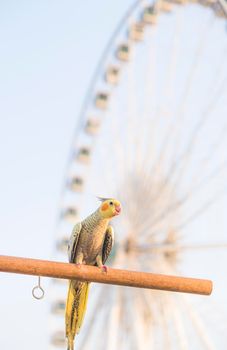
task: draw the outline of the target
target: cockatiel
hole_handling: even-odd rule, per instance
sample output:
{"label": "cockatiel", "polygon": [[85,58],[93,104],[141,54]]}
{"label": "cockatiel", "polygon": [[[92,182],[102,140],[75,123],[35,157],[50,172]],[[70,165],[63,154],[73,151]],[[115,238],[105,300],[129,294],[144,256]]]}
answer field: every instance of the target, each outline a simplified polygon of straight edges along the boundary
{"label": "cockatiel", "polygon": [[[106,266],[104,265],[111,251],[114,240],[114,233],[113,229],[109,224],[110,220],[115,216],[120,214],[121,210],[121,205],[119,201],[114,199],[99,198],[102,202],[99,208],[93,213],[81,222],[77,223],[74,227],[69,242],[68,249],[69,263],[83,264],[97,266],[106,272],[107,270]],[[68,350],[74,350],[74,341],[75,335],[79,332],[85,314],[89,287],[89,283],[72,280],[70,280],[69,285],[66,308],[65,314],[66,334],[68,341]]]}

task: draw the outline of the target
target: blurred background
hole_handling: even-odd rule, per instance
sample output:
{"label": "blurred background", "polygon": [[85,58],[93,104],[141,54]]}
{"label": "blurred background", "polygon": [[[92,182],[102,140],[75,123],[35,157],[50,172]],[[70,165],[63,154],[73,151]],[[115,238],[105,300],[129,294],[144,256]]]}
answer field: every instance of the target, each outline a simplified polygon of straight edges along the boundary
{"label": "blurred background", "polygon": [[[96,196],[116,196],[123,202],[124,211],[115,223],[116,245],[110,262],[113,266],[132,269],[209,278],[215,281],[215,289],[212,297],[182,296],[171,293],[141,291],[109,286],[93,286],[84,325],[78,338],[78,349],[91,349],[95,343],[99,349],[190,349],[225,349],[227,344],[226,328],[227,246],[226,194],[227,104],[227,42],[225,2],[212,0],[188,1],[181,0],[156,2],[108,1],[99,0],[94,2],[54,1],[17,1],[0,2],[0,157],[1,161],[0,194],[1,254],[67,261],[65,249],[73,224],[97,207]],[[1,274],[0,323],[0,348],[5,350],[18,349],[64,349],[64,304],[67,284],[42,278],[41,283],[47,294],[41,302],[32,299],[31,290],[37,283],[36,277],[17,275]]]}

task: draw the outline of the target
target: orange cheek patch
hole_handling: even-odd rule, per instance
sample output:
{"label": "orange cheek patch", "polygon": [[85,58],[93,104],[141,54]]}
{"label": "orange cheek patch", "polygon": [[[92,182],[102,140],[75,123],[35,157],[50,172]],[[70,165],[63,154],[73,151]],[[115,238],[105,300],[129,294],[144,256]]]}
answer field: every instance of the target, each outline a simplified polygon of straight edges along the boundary
{"label": "orange cheek patch", "polygon": [[101,207],[102,210],[105,211],[108,209],[109,205],[106,203],[104,203]]}

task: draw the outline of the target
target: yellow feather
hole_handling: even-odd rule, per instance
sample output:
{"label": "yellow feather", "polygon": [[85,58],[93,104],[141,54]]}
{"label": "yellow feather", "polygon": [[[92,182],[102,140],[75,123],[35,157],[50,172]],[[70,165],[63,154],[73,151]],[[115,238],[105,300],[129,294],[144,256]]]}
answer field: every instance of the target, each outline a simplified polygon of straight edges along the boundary
{"label": "yellow feather", "polygon": [[78,311],[78,315],[77,332],[76,330],[77,334],[78,334],[82,325],[84,318],[86,310],[88,298],[89,290],[89,286],[91,286],[87,283],[84,283],[81,293],[80,297],[80,301]]}
{"label": "yellow feather", "polygon": [[69,286],[67,301],[65,314],[66,326],[66,336],[68,339],[68,350],[74,350],[74,340],[76,333],[79,333],[80,328],[82,324],[84,318],[88,297],[89,288],[89,284],[86,282],[70,281]]}

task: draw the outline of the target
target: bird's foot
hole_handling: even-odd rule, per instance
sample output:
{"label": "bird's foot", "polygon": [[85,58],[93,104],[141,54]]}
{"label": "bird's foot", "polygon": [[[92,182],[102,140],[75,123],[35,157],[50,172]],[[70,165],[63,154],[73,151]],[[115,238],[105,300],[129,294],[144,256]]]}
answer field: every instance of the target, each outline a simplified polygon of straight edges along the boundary
{"label": "bird's foot", "polygon": [[81,268],[82,264],[83,263],[76,263],[75,265],[79,268]]}
{"label": "bird's foot", "polygon": [[103,266],[100,266],[101,271],[107,273],[108,267],[105,265],[101,265]]}

